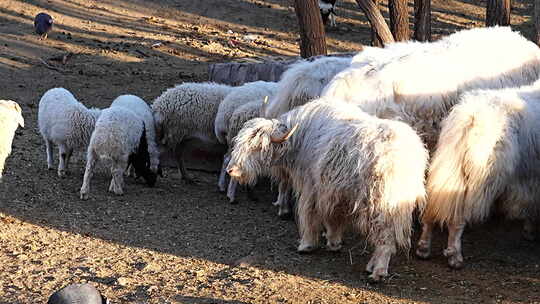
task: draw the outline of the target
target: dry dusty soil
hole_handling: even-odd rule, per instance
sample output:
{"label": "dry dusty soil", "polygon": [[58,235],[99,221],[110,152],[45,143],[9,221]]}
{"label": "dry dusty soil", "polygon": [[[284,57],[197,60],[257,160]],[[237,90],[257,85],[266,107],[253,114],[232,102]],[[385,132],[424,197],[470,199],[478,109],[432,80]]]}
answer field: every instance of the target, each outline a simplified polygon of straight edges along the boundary
{"label": "dry dusty soil", "polygon": [[[347,236],[345,249],[338,253],[319,251],[308,256],[295,253],[297,233],[294,221],[280,221],[272,204],[274,197],[265,184],[256,189],[257,201],[249,201],[244,192],[239,194],[240,204],[230,205],[217,190],[215,173],[192,171],[199,181],[197,185],[188,185],[179,180],[173,168],[165,169],[167,177],[159,180],[156,188],[147,188],[139,181],[127,178],[126,195],[119,197],[107,193],[109,175],[104,171],[94,177],[90,201],[81,201],[78,197],[85,159],[79,153],[72,163],[70,177],[63,179],[46,169],[45,150],[37,129],[37,107],[40,96],[51,87],[64,87],[73,92],[80,101],[90,106],[106,107],[116,96],[126,93],[136,94],[150,102],[167,88],[184,81],[205,81],[209,63],[231,61],[247,57],[293,56],[298,53],[295,14],[287,0],[201,0],[197,1],[167,0],[0,0],[0,98],[18,100],[24,112],[27,127],[18,130],[0,189],[0,303],[43,303],[54,290],[73,282],[91,282],[115,303],[482,303],[540,303],[540,244],[522,240],[519,222],[494,221],[467,229],[464,239],[465,268],[459,271],[449,270],[441,253],[445,239],[442,233],[437,234],[434,259],[419,261],[410,253],[400,253],[391,262],[390,277],[383,284],[370,284],[363,270],[370,252],[362,238]],[[483,25],[485,1],[433,0],[433,32],[436,37],[458,29]],[[339,3],[338,29],[328,29],[328,44],[331,52],[355,51],[369,42],[369,30],[365,19],[352,0]],[[529,38],[532,33],[532,0],[514,2],[512,24]],[[41,10],[54,16],[57,25],[47,40],[40,40],[33,34],[32,19]],[[69,52],[76,54],[64,64],[53,59]],[[255,39],[246,39],[246,35],[255,35]]]}

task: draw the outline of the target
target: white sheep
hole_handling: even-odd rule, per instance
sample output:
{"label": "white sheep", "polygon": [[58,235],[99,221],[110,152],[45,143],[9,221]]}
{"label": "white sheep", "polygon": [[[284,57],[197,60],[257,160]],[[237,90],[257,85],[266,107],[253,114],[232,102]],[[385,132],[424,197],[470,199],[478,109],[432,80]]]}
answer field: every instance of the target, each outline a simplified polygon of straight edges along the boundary
{"label": "white sheep", "polygon": [[269,104],[265,109],[263,117],[270,118],[277,118],[282,114],[296,107],[304,104],[319,97],[324,88],[336,74],[344,70],[351,64],[351,57],[323,57],[310,61],[302,60],[290,66],[283,74],[278,84],[277,93],[269,100]]}
{"label": "white sheep", "polygon": [[459,104],[455,106],[443,123],[438,143],[431,163],[427,182],[428,202],[423,218],[424,229],[418,245],[417,255],[426,258],[431,254],[432,229],[434,224],[439,223],[448,227],[448,245],[444,252],[450,266],[457,269],[463,266],[461,238],[465,225],[484,221],[497,208],[509,218],[531,220],[525,224],[526,233],[532,233],[530,223],[540,217],[540,205],[537,200],[540,195],[540,108],[540,80],[530,86],[509,89],[473,91],[463,95]]}
{"label": "white sheep", "polygon": [[[257,117],[261,117],[261,110],[263,101],[253,101],[237,108],[232,114],[228,120],[228,128],[226,134],[226,142],[229,148],[226,154],[225,154],[222,168],[219,179],[218,186],[221,192],[225,192],[226,176],[226,168],[230,160],[230,155],[233,145],[233,140],[242,128],[245,122]],[[233,179],[231,179],[227,188],[227,196],[231,203],[235,202],[235,195],[238,182]]]}
{"label": "white sheep", "polygon": [[72,93],[63,88],[54,88],[47,91],[40,100],[38,114],[38,123],[40,132],[45,142],[47,157],[47,165],[49,170],[53,169],[53,145],[58,146],[59,152],[58,176],[64,177],[67,171],[70,158],[73,152],[79,150],[86,150],[96,121],[102,110],[94,108],[89,109],[75,99]]}
{"label": "white sheep", "polygon": [[183,83],[167,90],[158,97],[155,100],[151,107],[153,111],[154,120],[156,125],[156,133],[158,141],[173,152],[178,163],[180,173],[183,179],[189,182],[193,182],[192,178],[187,174],[184,163],[184,153],[187,142],[193,139],[199,139],[211,143],[218,143],[215,133],[214,124],[219,105],[227,95],[232,91],[233,87],[214,83]]}
{"label": "white sheep", "polygon": [[229,119],[235,110],[240,106],[256,100],[260,101],[266,96],[272,97],[277,92],[278,86],[276,82],[257,81],[255,82],[251,82],[235,88],[227,95],[219,105],[215,121],[215,134],[218,140],[221,144],[225,144],[226,142],[227,131],[229,123]]}
{"label": "white sheep", "polygon": [[96,124],[90,140],[87,153],[87,162],[82,185],[80,191],[80,195],[81,199],[88,199],[90,188],[90,183],[96,163],[100,159],[105,160],[111,163],[111,170],[112,176],[109,191],[113,192],[118,195],[122,195],[124,182],[123,177],[123,173],[128,165],[132,165],[138,175],[143,176],[149,186],[153,186],[156,181],[156,174],[150,170],[150,158],[146,139],[145,122],[140,116],[122,106],[112,105],[111,107],[103,110]]}
{"label": "white sheep", "polygon": [[268,173],[268,168],[279,167],[286,171],[298,198],[297,209],[299,234],[301,238],[298,252],[309,252],[317,248],[323,227],[326,229],[327,249],[339,251],[344,230],[350,224],[364,235],[375,250],[366,268],[373,280],[379,280],[388,274],[388,265],[391,257],[399,247],[406,249],[410,247],[413,212],[417,206],[421,211],[425,202],[424,176],[428,157],[428,153],[418,135],[407,125],[401,122],[381,119],[368,115],[355,106],[338,101],[322,99],[305,104],[283,115],[278,119],[256,118],[247,122],[237,136],[227,170],[230,175],[241,183],[253,184],[259,175]]}
{"label": "white sheep", "polygon": [[392,44],[372,54],[361,52],[352,61],[351,67],[336,75],[330,84],[325,88],[323,95],[333,98],[338,98],[357,105],[364,111],[382,118],[399,119],[409,124],[422,135],[430,150],[435,146],[440,128],[440,122],[457,102],[462,93],[475,89],[501,88],[532,84],[540,75],[540,50],[536,45],[508,27],[492,27],[464,30],[453,34],[434,42],[408,42]]}
{"label": "white sheep", "polygon": [[7,157],[8,157],[11,152],[12,148],[12,143],[16,130],[19,125],[24,128],[24,120],[22,115],[22,111],[20,107],[16,102],[9,100],[0,100],[0,183],[2,180],[2,175]]}
{"label": "white sheep", "polygon": [[159,150],[156,141],[156,136],[154,119],[152,113],[152,111],[150,107],[144,100],[137,96],[133,95],[121,95],[112,102],[111,107],[116,106],[123,107],[132,111],[136,114],[140,116],[143,120],[145,124],[146,135],[146,139],[148,144],[148,149],[150,157],[150,168],[155,174],[158,170],[159,162]]}

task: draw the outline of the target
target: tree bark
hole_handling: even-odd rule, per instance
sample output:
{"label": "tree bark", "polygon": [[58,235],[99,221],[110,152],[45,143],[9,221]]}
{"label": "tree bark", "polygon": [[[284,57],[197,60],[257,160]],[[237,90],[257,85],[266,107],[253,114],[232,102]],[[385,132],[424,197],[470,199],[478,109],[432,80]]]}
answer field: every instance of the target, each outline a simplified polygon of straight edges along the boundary
{"label": "tree bark", "polygon": [[511,4],[511,0],[488,0],[486,8],[486,26],[492,26],[499,25],[506,26],[510,25]]}
{"label": "tree bark", "polygon": [[538,44],[540,47],[540,0],[535,0],[534,3],[534,10],[535,30],[535,38],[534,36],[535,41],[534,42]]}
{"label": "tree bark", "polygon": [[355,0],[364,13],[369,21],[371,25],[372,29],[375,33],[377,37],[383,44],[383,45],[394,42],[394,39],[390,30],[378,8],[372,0]]}
{"label": "tree bark", "polygon": [[306,58],[317,55],[326,55],[327,51],[324,28],[317,0],[295,0],[294,5],[299,24],[300,38],[300,49],[301,57]]}
{"label": "tree bark", "polygon": [[393,35],[395,41],[405,41],[410,39],[410,34],[408,14],[408,0],[389,0],[390,22],[390,28]]}
{"label": "tree bark", "polygon": [[414,29],[414,39],[420,41],[431,41],[431,0],[414,0],[414,16],[415,20]]}
{"label": "tree bark", "polygon": [[[371,28],[371,46],[378,47],[382,47],[384,46],[382,42],[378,37],[372,26]],[[380,0],[372,0],[379,11],[379,4]]]}

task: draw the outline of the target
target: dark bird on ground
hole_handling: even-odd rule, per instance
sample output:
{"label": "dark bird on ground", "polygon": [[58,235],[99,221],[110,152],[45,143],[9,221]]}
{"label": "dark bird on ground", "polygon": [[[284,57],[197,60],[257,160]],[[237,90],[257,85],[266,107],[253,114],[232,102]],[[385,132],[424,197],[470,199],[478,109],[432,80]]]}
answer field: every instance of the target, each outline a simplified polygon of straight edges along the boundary
{"label": "dark bird on ground", "polygon": [[41,13],[37,14],[34,20],[34,25],[36,33],[41,36],[42,39],[48,38],[47,37],[48,32],[52,29],[53,23],[53,18],[49,15],[45,13]]}
{"label": "dark bird on ground", "polygon": [[109,304],[108,300],[91,284],[86,283],[84,284],[72,284],[65,287],[52,294],[48,300],[47,304]]}

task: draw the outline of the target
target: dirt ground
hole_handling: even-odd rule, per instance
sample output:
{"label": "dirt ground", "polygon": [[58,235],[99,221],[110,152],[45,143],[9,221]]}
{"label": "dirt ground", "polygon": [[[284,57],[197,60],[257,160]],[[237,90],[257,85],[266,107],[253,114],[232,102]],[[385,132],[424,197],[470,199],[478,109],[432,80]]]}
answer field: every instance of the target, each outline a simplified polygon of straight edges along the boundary
{"label": "dirt ground", "polygon": [[[275,198],[265,185],[256,188],[258,201],[250,201],[241,192],[239,205],[230,205],[216,187],[217,174],[192,171],[200,182],[189,186],[178,179],[174,169],[166,169],[167,177],[159,180],[156,188],[147,188],[140,182],[128,178],[124,197],[117,197],[107,192],[108,174],[97,174],[93,181],[90,201],[80,201],[78,196],[83,174],[84,160],[80,153],[71,164],[71,175],[64,180],[46,169],[45,149],[37,129],[37,107],[40,96],[51,87],[67,87],[82,103],[105,108],[116,96],[126,93],[136,94],[150,102],[167,88],[181,82],[207,80],[207,66],[213,62],[225,62],[245,57],[293,56],[298,53],[295,14],[287,0],[202,0],[198,1],[162,0],[1,0],[0,8],[0,98],[17,100],[23,109],[27,127],[18,130],[0,189],[0,303],[44,303],[52,292],[72,282],[91,282],[114,303],[501,303],[540,303],[540,244],[522,240],[519,222],[495,221],[468,229],[464,237],[465,268],[459,271],[449,270],[441,253],[446,238],[440,233],[434,245],[435,257],[427,261],[416,260],[412,253],[399,253],[391,262],[391,275],[384,284],[369,284],[363,270],[369,258],[369,250],[361,238],[349,236],[344,249],[338,253],[319,251],[308,256],[295,253],[297,234],[294,222],[279,220],[270,202]],[[433,32],[436,37],[458,29],[483,25],[485,1],[433,0]],[[329,29],[327,40],[331,52],[355,51],[369,42],[369,30],[365,19],[352,0],[339,2],[338,29]],[[532,36],[532,0],[514,2],[512,25],[528,37]],[[55,17],[55,28],[46,41],[33,34],[32,19],[41,10]],[[76,53],[65,64],[47,59],[69,52]]]}

